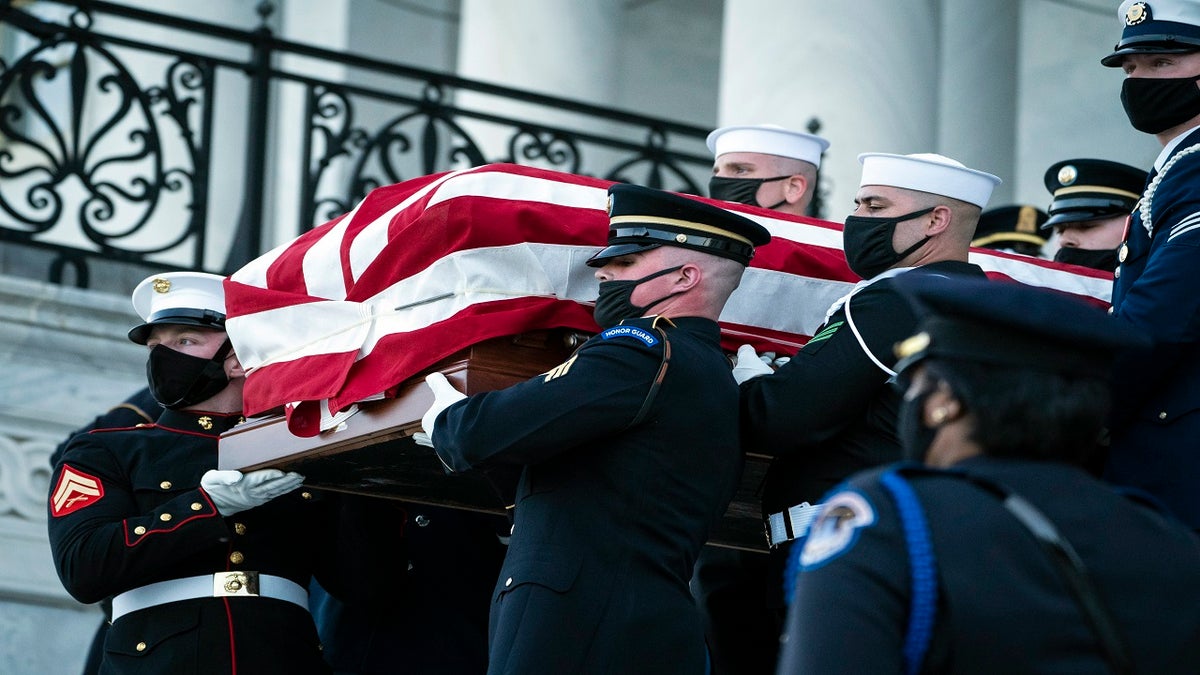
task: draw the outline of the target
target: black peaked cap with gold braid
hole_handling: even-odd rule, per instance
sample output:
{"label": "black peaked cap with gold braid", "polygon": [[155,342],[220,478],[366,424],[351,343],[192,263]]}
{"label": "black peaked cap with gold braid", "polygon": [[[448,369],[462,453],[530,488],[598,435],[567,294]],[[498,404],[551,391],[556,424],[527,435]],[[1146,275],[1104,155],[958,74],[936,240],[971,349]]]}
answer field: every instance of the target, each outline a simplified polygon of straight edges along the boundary
{"label": "black peaked cap with gold braid", "polygon": [[748,264],[754,254],[754,247],[770,242],[771,235],[765,228],[752,220],[709,204],[674,193],[634,185],[617,183],[609,188],[608,210],[610,222],[607,246],[588,260],[588,266],[601,267],[614,257],[646,251],[662,246],[675,246],[693,249]]}
{"label": "black peaked cap with gold braid", "polygon": [[1050,217],[1042,227],[1048,229],[1061,224],[1086,221],[1131,213],[1141,196],[1147,176],[1147,171],[1129,165],[1107,160],[1081,158],[1061,161],[1052,165],[1045,173],[1044,184],[1053,197],[1048,210]]}

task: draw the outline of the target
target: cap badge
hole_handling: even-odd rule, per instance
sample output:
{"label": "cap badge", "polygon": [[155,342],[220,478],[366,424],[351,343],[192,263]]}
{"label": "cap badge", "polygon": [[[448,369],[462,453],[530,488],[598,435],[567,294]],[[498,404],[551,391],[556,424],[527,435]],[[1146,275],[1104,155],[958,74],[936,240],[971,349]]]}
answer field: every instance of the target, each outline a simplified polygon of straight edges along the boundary
{"label": "cap badge", "polygon": [[613,206],[613,199],[611,195],[607,196],[606,211],[607,215],[611,217]]}
{"label": "cap badge", "polygon": [[1137,2],[1130,6],[1125,13],[1125,22],[1127,26],[1132,26],[1140,24],[1149,18],[1149,9],[1145,2]]}
{"label": "cap badge", "polygon": [[1030,206],[1022,206],[1018,213],[1018,217],[1016,231],[1024,233],[1033,233],[1037,231],[1036,216],[1036,212],[1034,208]]}
{"label": "cap badge", "polygon": [[1057,179],[1062,186],[1068,186],[1075,182],[1078,176],[1078,170],[1072,165],[1064,165],[1059,171],[1057,175]]}
{"label": "cap badge", "polygon": [[158,293],[164,294],[170,291],[172,285],[170,280],[161,278],[156,278],[152,283],[153,290]]}

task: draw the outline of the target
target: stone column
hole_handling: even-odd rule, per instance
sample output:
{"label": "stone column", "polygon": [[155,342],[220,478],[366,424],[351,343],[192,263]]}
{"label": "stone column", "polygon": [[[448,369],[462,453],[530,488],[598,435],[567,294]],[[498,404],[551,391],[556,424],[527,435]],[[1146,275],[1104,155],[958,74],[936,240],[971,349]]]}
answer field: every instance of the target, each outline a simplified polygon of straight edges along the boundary
{"label": "stone column", "polygon": [[956,159],[971,167],[998,175],[1004,181],[994,192],[988,206],[999,206],[1013,201],[1016,171],[1017,65],[1020,59],[1018,22],[1019,4],[1006,0],[942,0],[939,103],[936,147],[938,151]]}
{"label": "stone column", "polygon": [[[620,0],[590,0],[586,2],[562,2],[558,0],[462,0],[457,73],[463,77],[577,100],[598,105],[611,105],[620,77],[617,67],[622,7]],[[467,91],[456,99],[462,107],[549,124],[578,128],[580,123],[577,115],[540,106],[527,105]],[[489,160],[506,155],[511,131],[476,122],[469,129]]]}
{"label": "stone column", "polygon": [[905,153],[937,151],[938,73],[938,2],[899,3],[888,0],[862,0],[852,3],[774,2],[770,0],[728,0],[725,4],[719,111],[720,124],[774,123],[801,130],[815,116],[822,123],[820,134],[832,142],[822,167],[826,209],[823,217],[841,221],[851,210],[860,175],[858,153],[874,151]]}

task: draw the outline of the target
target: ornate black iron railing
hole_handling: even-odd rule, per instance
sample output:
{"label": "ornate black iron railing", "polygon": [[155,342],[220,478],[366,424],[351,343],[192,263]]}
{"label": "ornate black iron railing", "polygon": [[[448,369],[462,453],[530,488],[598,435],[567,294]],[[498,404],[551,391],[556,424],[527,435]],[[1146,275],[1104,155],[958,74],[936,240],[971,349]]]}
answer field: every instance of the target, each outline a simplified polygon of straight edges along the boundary
{"label": "ornate black iron railing", "polygon": [[[0,0],[3,60],[0,64],[0,272],[86,287],[121,289],[150,269],[190,269],[229,273],[265,250],[264,224],[293,213],[295,234],[346,211],[371,188],[421,175],[491,162],[513,162],[700,194],[712,164],[702,142],[709,129],[494,85],[282,40],[266,28],[271,3],[259,3],[261,28],[245,31],[92,0],[56,0],[31,4]],[[289,189],[271,180],[284,173],[300,177]],[[151,27],[158,40],[137,40],[140,25]],[[343,71],[336,81],[320,75],[330,63]],[[281,103],[288,94],[304,103],[294,109]],[[520,104],[522,116],[494,111]],[[218,45],[206,51],[189,45]],[[820,214],[820,193],[812,212]]]}

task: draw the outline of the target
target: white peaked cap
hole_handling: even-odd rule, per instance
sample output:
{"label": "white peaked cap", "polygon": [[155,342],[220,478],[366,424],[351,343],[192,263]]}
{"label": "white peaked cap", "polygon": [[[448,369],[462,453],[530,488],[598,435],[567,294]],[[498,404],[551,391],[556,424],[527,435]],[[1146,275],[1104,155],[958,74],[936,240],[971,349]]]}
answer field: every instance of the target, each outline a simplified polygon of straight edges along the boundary
{"label": "white peaked cap", "polygon": [[806,161],[819,168],[822,154],[830,145],[828,141],[816,135],[793,131],[777,125],[769,124],[743,126],[728,126],[719,128],[711,132],[707,138],[707,145],[714,157],[733,152],[743,152],[775,155]]}
{"label": "white peaked cap", "polygon": [[224,277],[212,274],[195,272],[173,272],[150,276],[143,281],[133,290],[132,301],[134,308],[144,323],[133,328],[129,333],[130,340],[144,345],[152,326],[161,324],[192,325],[224,330],[226,312],[223,288]]}
{"label": "white peaked cap", "polygon": [[881,153],[861,153],[858,158],[863,167],[860,185],[881,185],[930,193],[963,201],[984,208],[988,201],[995,186],[1001,183],[1000,177],[970,168],[957,161],[941,155],[929,153],[904,155]]}

